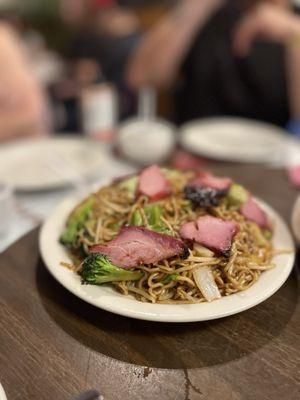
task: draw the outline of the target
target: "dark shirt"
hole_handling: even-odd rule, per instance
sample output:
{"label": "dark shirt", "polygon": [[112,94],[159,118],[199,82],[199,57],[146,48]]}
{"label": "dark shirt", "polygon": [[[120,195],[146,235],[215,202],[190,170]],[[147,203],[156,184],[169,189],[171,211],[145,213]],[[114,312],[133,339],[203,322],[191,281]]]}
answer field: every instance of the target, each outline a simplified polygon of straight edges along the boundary
{"label": "dark shirt", "polygon": [[289,118],[285,65],[284,60],[284,50],[282,46],[276,44],[259,42],[255,43],[249,55],[245,58],[238,58],[233,55],[232,46],[233,31],[241,15],[237,8],[230,5],[214,16],[206,26],[198,34],[190,50],[182,68],[183,82],[177,93],[176,120],[180,123],[196,118],[220,115],[239,116],[267,121],[280,125],[285,125]]}
{"label": "dark shirt", "polygon": [[74,38],[71,48],[71,59],[79,59],[86,58],[94,60],[99,63],[105,80],[113,83],[118,90],[119,96],[119,116],[121,120],[125,119],[136,111],[136,99],[134,93],[127,87],[124,76],[125,71],[128,59],[132,51],[137,45],[137,44],[140,39],[140,32],[135,32],[129,35],[120,37],[115,37],[87,32],[83,32]]}
{"label": "dark shirt", "polygon": [[117,84],[123,83],[124,77],[124,71],[128,58],[140,39],[140,33],[136,32],[127,36],[117,37],[87,32],[83,32],[74,38],[71,47],[71,58],[75,59],[86,58],[92,59],[96,61],[100,64],[106,79]]}

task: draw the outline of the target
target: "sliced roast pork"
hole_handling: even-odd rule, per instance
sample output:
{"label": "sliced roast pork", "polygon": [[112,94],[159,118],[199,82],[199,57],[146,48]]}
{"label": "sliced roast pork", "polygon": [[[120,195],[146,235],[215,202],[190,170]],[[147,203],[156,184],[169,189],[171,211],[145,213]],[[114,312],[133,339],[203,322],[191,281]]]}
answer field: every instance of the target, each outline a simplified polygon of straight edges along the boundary
{"label": "sliced roast pork", "polygon": [[194,203],[201,207],[205,207],[216,206],[220,203],[221,198],[226,195],[232,183],[232,179],[225,177],[218,177],[211,174],[202,172],[198,174],[198,176],[190,182],[188,184],[185,189],[185,193],[186,197]]}
{"label": "sliced roast pork", "polygon": [[142,227],[123,227],[117,237],[106,245],[96,245],[89,250],[94,253],[100,253],[108,256],[111,262],[120,267],[127,269],[135,267],[142,264],[150,264],[158,262],[164,259],[167,259],[177,255],[184,257],[188,257],[188,252],[187,248],[182,241],[167,235],[154,232]]}
{"label": "sliced roast pork", "polygon": [[241,214],[247,219],[256,223],[259,227],[267,229],[271,229],[271,226],[266,213],[265,212],[255,200],[254,201],[252,197],[249,197],[248,201],[241,206],[240,209]]}
{"label": "sliced roast pork", "polygon": [[150,200],[155,201],[160,199],[166,197],[171,194],[171,184],[159,167],[157,165],[153,165],[142,171],[139,176],[138,187],[138,193],[148,196]]}
{"label": "sliced roast pork", "polygon": [[192,180],[189,184],[189,186],[196,187],[209,187],[213,189],[224,191],[228,191],[232,183],[232,179],[228,177],[221,177],[215,176],[210,173],[206,172],[202,172],[197,175],[197,177]]}
{"label": "sliced roast pork", "polygon": [[190,222],[183,225],[180,230],[180,236],[184,239],[192,240],[204,246],[218,254],[220,254],[229,257],[234,236],[238,233],[239,229],[238,224],[232,221],[224,220],[207,215],[200,217],[195,221]]}

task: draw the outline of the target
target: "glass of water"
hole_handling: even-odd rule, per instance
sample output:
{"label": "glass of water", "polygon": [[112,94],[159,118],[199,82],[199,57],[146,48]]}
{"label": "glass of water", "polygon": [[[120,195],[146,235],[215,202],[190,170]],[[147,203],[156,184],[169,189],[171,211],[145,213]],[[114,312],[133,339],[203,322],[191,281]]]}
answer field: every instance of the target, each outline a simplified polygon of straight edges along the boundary
{"label": "glass of water", "polygon": [[0,236],[5,236],[9,231],[11,226],[11,222],[13,214],[13,192],[12,187],[5,183],[1,182],[0,183]]}

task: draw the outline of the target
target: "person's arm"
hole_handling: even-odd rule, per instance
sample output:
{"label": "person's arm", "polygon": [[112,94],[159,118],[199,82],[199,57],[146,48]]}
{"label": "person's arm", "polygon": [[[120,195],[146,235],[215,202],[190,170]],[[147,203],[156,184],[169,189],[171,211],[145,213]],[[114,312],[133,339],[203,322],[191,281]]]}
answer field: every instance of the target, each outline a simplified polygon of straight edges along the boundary
{"label": "person's arm", "polygon": [[182,0],[160,23],[143,38],[133,53],[128,65],[127,74],[127,81],[131,87],[138,88],[147,85],[152,85],[156,87],[166,87],[174,80],[198,30],[204,25],[214,11],[224,3],[224,0]]}
{"label": "person's arm", "polygon": [[251,11],[239,22],[234,36],[233,47],[236,54],[240,56],[245,56],[249,53],[252,43],[258,39],[265,39],[284,44],[286,48],[286,63],[289,101],[291,118],[300,122],[300,18],[289,9],[267,3],[264,3]]}
{"label": "person's arm", "polygon": [[287,52],[287,70],[288,74],[289,94],[290,107],[291,117],[299,121],[300,124],[300,20],[299,25],[297,32],[294,37],[291,41],[288,47]]}
{"label": "person's arm", "polygon": [[42,93],[38,85],[31,72],[21,45],[17,37],[10,27],[4,24],[0,24],[0,56],[1,60],[0,79],[0,141],[22,136],[34,136],[44,134],[46,129],[45,118],[45,105]]}

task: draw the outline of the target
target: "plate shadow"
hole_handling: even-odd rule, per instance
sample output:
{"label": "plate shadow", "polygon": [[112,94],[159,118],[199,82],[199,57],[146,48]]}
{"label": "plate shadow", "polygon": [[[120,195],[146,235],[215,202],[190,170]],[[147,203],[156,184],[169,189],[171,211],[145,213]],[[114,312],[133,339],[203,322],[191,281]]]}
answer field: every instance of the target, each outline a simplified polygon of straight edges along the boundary
{"label": "plate shadow", "polygon": [[86,346],[106,356],[128,363],[150,367],[174,369],[198,368],[222,364],[238,359],[256,351],[277,337],[288,323],[295,310],[297,300],[298,284],[294,272],[278,292],[265,302],[249,310],[234,316],[207,322],[177,324],[142,321],[120,316],[104,311],[85,302],[73,295],[57,282],[46,269],[40,259],[36,268],[36,283],[38,292],[45,310],[54,322],[69,335]]}

